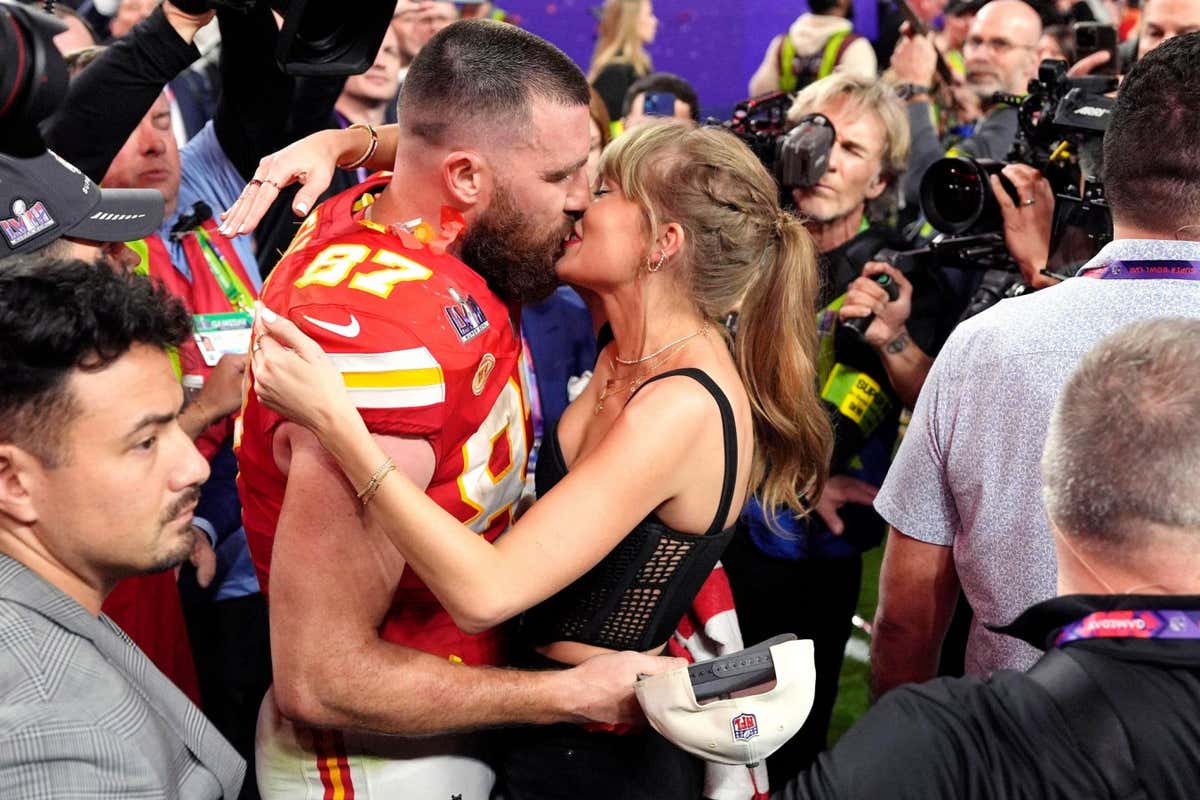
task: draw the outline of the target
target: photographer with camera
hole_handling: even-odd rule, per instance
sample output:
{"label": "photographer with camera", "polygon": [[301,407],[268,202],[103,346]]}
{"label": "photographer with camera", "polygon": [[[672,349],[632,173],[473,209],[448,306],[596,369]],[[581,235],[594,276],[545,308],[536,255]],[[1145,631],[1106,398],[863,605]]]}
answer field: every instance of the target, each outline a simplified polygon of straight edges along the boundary
{"label": "photographer with camera", "polygon": [[937,160],[948,154],[995,159],[1005,158],[1014,142],[1018,128],[1018,117],[1015,108],[994,103],[993,95],[998,92],[1024,94],[1028,81],[1037,75],[1037,50],[1041,34],[1041,22],[1036,10],[1021,0],[993,0],[981,8],[973,21],[963,49],[966,70],[965,85],[978,100],[983,116],[967,136],[940,137],[934,123],[930,102],[936,75],[937,53],[930,36],[909,36],[900,41],[891,59],[891,71],[899,84],[898,90],[907,101],[912,147],[909,169],[901,184],[906,205],[917,206],[921,181],[927,169]]}
{"label": "photographer with camera", "polygon": [[[1001,668],[1027,668],[1037,655],[1033,648],[995,633],[987,627],[1007,624],[1030,604],[1051,596],[1055,587],[1055,556],[1041,501],[1036,468],[1051,409],[1071,368],[1097,340],[1127,322],[1163,315],[1200,316],[1200,227],[1200,163],[1190,137],[1200,119],[1200,34],[1189,34],[1165,43],[1135,65],[1123,83],[1104,141],[1103,179],[1116,237],[1078,273],[1097,280],[1069,280],[1034,294],[1006,301],[957,327],[932,368],[895,463],[874,504],[892,527],[881,575],[880,602],[872,645],[873,688],[878,695],[899,684],[933,677],[943,636],[961,586],[975,613],[967,654],[967,672],[984,675]],[[1097,503],[1105,500],[1107,475],[1096,474]]]}
{"label": "photographer with camera", "polygon": [[724,557],[746,641],[759,641],[787,631],[814,640],[818,679],[814,708],[798,735],[767,760],[773,782],[787,779],[809,764],[825,747],[842,659],[861,583],[861,553],[881,542],[885,525],[869,506],[888,467],[902,408],[913,400],[904,386],[892,383],[887,362],[921,351],[904,332],[902,345],[899,331],[885,342],[878,339],[879,321],[867,328],[867,338],[839,323],[869,311],[850,302],[859,281],[883,288],[861,274],[886,274],[901,291],[892,306],[917,309],[910,324],[924,352],[934,352],[940,336],[936,310],[938,294],[925,274],[913,278],[915,285],[889,265],[868,263],[881,249],[905,247],[883,221],[894,208],[897,182],[905,167],[909,142],[904,106],[880,79],[837,73],[803,89],[787,115],[797,126],[783,141],[784,159],[807,150],[807,163],[825,163],[825,168],[790,177],[785,166],[778,175],[820,251],[819,268],[823,289],[817,311],[821,346],[819,385],[826,408],[835,418],[835,445],[829,480],[810,517],[802,520],[782,511],[776,520],[785,532],[777,535],[767,523],[768,514],[754,502],[748,513],[751,536],[735,540]]}

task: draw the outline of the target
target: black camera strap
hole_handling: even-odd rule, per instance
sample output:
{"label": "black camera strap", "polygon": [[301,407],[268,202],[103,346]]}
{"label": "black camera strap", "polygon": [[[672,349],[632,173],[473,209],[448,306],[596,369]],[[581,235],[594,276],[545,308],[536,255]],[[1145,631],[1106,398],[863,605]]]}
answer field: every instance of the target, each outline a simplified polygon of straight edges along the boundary
{"label": "black camera strap", "polygon": [[1102,689],[1081,664],[1065,650],[1054,648],[1025,674],[1049,694],[1071,730],[1076,744],[1102,776],[1110,788],[1112,797],[1124,800],[1144,800],[1147,794],[1139,779],[1128,734],[1115,708]]}

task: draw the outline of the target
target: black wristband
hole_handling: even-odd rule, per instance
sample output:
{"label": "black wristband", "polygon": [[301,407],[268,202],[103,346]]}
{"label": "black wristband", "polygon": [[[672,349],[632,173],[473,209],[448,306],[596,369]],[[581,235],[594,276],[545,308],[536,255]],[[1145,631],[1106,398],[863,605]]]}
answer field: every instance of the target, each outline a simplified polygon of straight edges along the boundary
{"label": "black wristband", "polygon": [[911,100],[923,95],[929,95],[933,87],[910,83],[905,83],[897,86],[896,91],[897,95],[903,100]]}

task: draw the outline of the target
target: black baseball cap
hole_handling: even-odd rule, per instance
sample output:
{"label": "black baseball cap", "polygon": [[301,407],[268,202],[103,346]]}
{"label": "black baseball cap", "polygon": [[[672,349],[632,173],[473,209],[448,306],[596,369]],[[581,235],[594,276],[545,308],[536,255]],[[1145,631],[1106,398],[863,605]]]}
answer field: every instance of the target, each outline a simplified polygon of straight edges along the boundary
{"label": "black baseball cap", "polygon": [[157,230],[164,217],[165,205],[163,195],[155,189],[101,189],[79,170],[50,151],[29,158],[20,158],[0,153],[0,258],[36,250],[61,237],[101,242],[120,242],[140,239]]}

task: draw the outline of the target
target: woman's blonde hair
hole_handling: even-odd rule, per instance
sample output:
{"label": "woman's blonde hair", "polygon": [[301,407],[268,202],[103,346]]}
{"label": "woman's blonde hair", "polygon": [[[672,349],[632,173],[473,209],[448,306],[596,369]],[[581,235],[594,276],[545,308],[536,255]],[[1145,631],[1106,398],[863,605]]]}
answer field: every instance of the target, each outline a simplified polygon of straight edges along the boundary
{"label": "woman's blonde hair", "polygon": [[650,0],[606,0],[601,12],[596,45],[587,77],[589,82],[594,81],[603,69],[611,63],[627,63],[632,65],[639,76],[644,76],[653,70],[652,61],[644,46],[639,33],[639,20],[641,9]]}
{"label": "woman's blonde hair", "polygon": [[808,510],[805,500],[818,497],[827,474],[832,442],[831,422],[818,396],[816,304],[819,283],[814,244],[801,222],[781,209],[776,182],[744,143],[723,129],[710,127],[692,129],[669,122],[643,124],[615,139],[601,159],[600,172],[642,208],[653,241],[662,225],[675,221],[684,231],[680,278],[704,316],[716,321],[740,306],[734,355],[753,410],[755,446],[751,483],[767,509],[787,507],[802,515]]}

